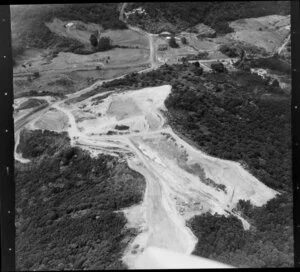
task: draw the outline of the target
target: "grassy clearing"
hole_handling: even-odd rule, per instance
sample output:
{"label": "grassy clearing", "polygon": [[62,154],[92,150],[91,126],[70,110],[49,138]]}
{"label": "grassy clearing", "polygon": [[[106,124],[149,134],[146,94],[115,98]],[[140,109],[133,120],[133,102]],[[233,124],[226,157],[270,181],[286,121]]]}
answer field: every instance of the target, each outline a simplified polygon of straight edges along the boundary
{"label": "grassy clearing", "polygon": [[290,30],[285,27],[290,25],[290,16],[280,16],[274,15],[272,16],[268,16],[256,18],[237,20],[230,23],[230,26],[234,29],[234,33],[227,35],[235,40],[244,43],[248,44],[254,47],[261,48],[268,53],[272,53],[281,46],[285,39],[289,34]]}
{"label": "grassy clearing", "polygon": [[13,84],[14,82],[14,97],[17,98],[27,96],[44,95],[59,96],[63,97],[65,94],[72,93],[78,90],[82,86],[82,82],[79,86],[75,84],[75,79],[67,73],[61,73],[57,74],[49,73],[50,74],[43,73],[40,77],[33,80],[32,81],[31,76],[23,77],[14,77]]}
{"label": "grassy clearing", "polygon": [[60,51],[73,51],[83,46],[75,39],[61,37],[51,32],[45,23],[52,21],[55,17],[65,21],[70,20],[79,20],[88,23],[94,23],[102,25],[106,29],[127,29],[126,25],[121,21],[119,21],[119,13],[117,9],[117,3],[102,3],[98,4],[62,4],[40,5],[21,5],[11,6],[12,31],[13,53],[14,58],[23,51],[26,46],[32,47],[43,48],[53,47]]}
{"label": "grassy clearing", "polygon": [[[131,67],[117,68],[108,68],[97,70],[96,68],[93,70],[77,70],[69,72],[59,73],[44,73],[38,78],[32,81],[28,80],[28,77],[14,77],[14,97],[16,98],[32,96],[47,96],[45,95],[55,96],[63,98],[67,94],[73,93],[83,89],[89,86],[98,80],[104,80],[113,78],[118,77],[131,72],[137,72],[144,69],[148,68],[150,66],[147,64],[142,64]],[[87,97],[91,95],[96,94],[92,91]]]}
{"label": "grassy clearing", "polygon": [[107,36],[111,38],[114,45],[127,46],[133,48],[137,47],[147,49],[149,49],[149,42],[147,37],[138,32],[134,31],[130,29],[125,29],[127,30],[107,30],[102,33],[103,36]]}
{"label": "grassy clearing", "polygon": [[138,32],[134,31],[130,29],[108,29],[104,30],[102,26],[97,24],[91,23],[86,24],[80,21],[73,21],[73,23],[77,25],[68,29],[64,26],[69,22],[67,21],[62,21],[56,18],[53,21],[46,24],[49,29],[53,32],[60,36],[64,36],[65,38],[69,38],[77,40],[81,43],[85,44],[86,48],[93,52],[93,48],[91,48],[90,43],[90,35],[98,31],[101,37],[110,37],[113,46],[124,46],[132,48],[137,48],[135,47],[144,48],[149,48],[149,42],[147,37]]}
{"label": "grassy clearing", "polygon": [[[127,74],[129,70],[133,73],[144,69],[148,67],[146,66],[139,66],[141,67],[137,67],[126,69],[113,69],[103,70],[100,72],[95,72],[95,74],[97,74],[101,76],[100,78],[104,80],[106,79],[110,79],[114,77],[118,77]],[[98,94],[103,92],[107,90],[100,87],[98,87],[75,98],[70,99],[66,102],[69,103],[77,103],[82,101],[97,94]],[[95,81],[97,81],[96,80],[95,76],[90,80]],[[91,73],[87,73],[90,75],[91,77]],[[84,72],[80,72],[80,75],[81,74]],[[79,72],[75,72],[78,73],[79,73]]]}
{"label": "grassy clearing", "polygon": [[132,66],[146,64],[149,60],[150,51],[148,49],[130,48],[114,48],[112,50],[85,55],[81,55],[69,52],[61,52],[52,57],[46,52],[38,54],[32,58],[29,54],[26,58],[24,57],[22,61],[24,65],[17,66],[14,70],[16,77],[26,74],[32,74],[37,71],[39,71],[41,75],[46,72],[58,72],[62,73],[77,70],[89,70],[107,68],[111,68],[115,69],[123,67],[129,68]]}

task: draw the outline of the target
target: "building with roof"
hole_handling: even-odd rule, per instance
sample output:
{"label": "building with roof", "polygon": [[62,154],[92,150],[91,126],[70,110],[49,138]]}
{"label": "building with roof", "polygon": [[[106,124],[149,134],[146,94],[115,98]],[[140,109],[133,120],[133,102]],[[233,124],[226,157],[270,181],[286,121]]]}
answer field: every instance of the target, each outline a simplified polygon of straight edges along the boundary
{"label": "building with roof", "polygon": [[76,25],[72,22],[70,22],[66,24],[65,27],[69,29],[75,26]]}

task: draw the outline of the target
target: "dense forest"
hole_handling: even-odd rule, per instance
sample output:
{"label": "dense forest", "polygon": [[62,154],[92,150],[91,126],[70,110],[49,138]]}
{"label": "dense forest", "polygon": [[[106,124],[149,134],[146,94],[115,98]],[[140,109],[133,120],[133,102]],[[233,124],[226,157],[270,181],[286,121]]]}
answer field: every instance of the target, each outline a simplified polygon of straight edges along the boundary
{"label": "dense forest", "polygon": [[124,269],[121,259],[124,250],[131,238],[136,237],[136,230],[124,228],[127,221],[120,209],[133,205],[141,201],[144,193],[145,182],[143,177],[129,168],[126,163],[110,156],[102,155],[92,159],[89,153],[78,148],[71,147],[66,133],[59,134],[54,132],[37,130],[33,131],[23,130],[20,136],[20,149],[24,157],[31,159],[30,164],[21,164],[16,162],[15,172],[16,192],[16,266],[18,271],[43,270]]}
{"label": "dense forest", "polygon": [[[237,207],[244,217],[251,225],[249,232],[243,229],[242,223],[236,218],[207,214],[192,218],[188,224],[199,239],[194,254],[214,259],[240,267],[280,267],[293,265],[292,181],[291,176],[291,135],[290,96],[285,94],[278,85],[270,85],[268,80],[244,70],[228,73],[203,73],[202,69],[192,64],[170,66],[164,65],[157,70],[146,74],[132,74],[122,79],[105,83],[100,89],[134,89],[165,84],[172,84],[172,91],[165,103],[168,109],[167,116],[172,127],[176,132],[190,139],[202,150],[210,154],[221,158],[239,161],[244,167],[265,184],[282,193],[279,197],[273,199],[262,207],[253,207],[250,203],[241,201]],[[276,66],[281,64],[277,61],[271,61],[273,70],[283,69]]]}
{"label": "dense forest", "polygon": [[236,267],[293,267],[293,223],[292,206],[293,204],[291,195],[284,194],[270,201],[262,207],[253,207],[250,202],[240,201],[238,207],[242,214],[251,224],[251,228],[248,232],[244,230],[241,222],[234,216],[225,217],[225,216],[206,214],[192,218],[188,223],[192,230],[199,240],[193,253],[197,255],[217,260],[221,262],[230,264]]}
{"label": "dense forest", "polygon": [[279,14],[283,15],[290,14],[290,1],[221,1],[199,2],[139,2],[133,3],[126,8],[129,10],[139,7],[143,7],[148,15],[138,14],[129,17],[129,23],[138,25],[151,32],[156,33],[167,30],[168,31],[180,32],[199,23],[203,23],[215,29],[217,33],[221,34],[231,32],[232,30],[229,26],[228,22],[234,20],[245,18],[265,16],[273,14]]}
{"label": "dense forest", "polygon": [[21,5],[11,6],[13,53],[14,57],[23,52],[26,47],[44,48],[55,47],[61,51],[70,51],[72,52],[83,47],[81,43],[74,39],[68,39],[64,37],[61,37],[51,32],[45,24],[54,18],[58,18],[65,21],[70,20],[79,20],[88,23],[88,22],[100,24],[106,29],[124,29],[128,27],[119,18],[118,3],[96,3],[94,4],[67,4],[35,5]]}

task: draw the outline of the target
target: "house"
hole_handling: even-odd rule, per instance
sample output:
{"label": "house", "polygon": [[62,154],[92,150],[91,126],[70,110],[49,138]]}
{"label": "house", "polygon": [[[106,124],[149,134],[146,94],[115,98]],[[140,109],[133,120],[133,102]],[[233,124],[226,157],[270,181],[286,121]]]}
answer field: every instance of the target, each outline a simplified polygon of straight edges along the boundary
{"label": "house", "polygon": [[66,24],[65,27],[69,29],[73,27],[74,27],[75,24],[72,22],[70,22]]}

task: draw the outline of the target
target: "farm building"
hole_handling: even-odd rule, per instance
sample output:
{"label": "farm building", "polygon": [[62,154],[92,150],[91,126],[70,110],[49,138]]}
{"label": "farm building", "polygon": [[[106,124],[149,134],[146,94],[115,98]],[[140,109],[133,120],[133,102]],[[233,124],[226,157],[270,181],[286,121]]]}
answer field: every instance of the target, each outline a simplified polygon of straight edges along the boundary
{"label": "farm building", "polygon": [[[166,40],[170,40],[171,38],[171,36],[166,36],[165,38]],[[180,41],[180,38],[178,37],[174,37],[176,41]]]}
{"label": "farm building", "polygon": [[68,22],[70,23],[65,24],[65,27],[69,29],[75,26],[76,25],[72,22]]}
{"label": "farm building", "polygon": [[85,30],[86,30],[86,28],[84,24],[80,22],[70,22],[66,24],[65,23],[64,27],[70,30],[70,29]]}

